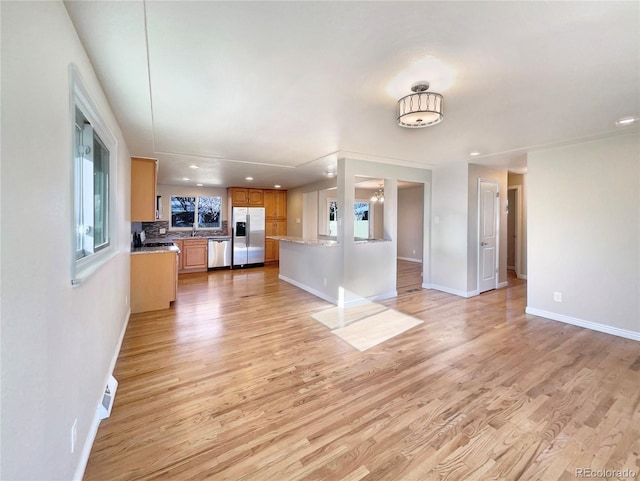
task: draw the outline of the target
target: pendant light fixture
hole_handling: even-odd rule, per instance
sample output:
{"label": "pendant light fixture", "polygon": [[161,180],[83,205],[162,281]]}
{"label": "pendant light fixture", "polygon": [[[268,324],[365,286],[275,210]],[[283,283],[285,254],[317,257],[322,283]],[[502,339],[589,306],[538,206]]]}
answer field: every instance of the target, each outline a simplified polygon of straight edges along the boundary
{"label": "pendant light fixture", "polygon": [[420,81],[413,85],[411,89],[414,93],[406,96],[398,100],[398,115],[397,120],[399,126],[407,128],[422,128],[437,124],[443,119],[443,98],[441,94],[427,91],[429,87],[429,82],[425,81]]}
{"label": "pendant light fixture", "polygon": [[378,202],[383,203],[384,201],[384,191],[381,183],[380,188],[373,194],[370,200],[375,203]]}

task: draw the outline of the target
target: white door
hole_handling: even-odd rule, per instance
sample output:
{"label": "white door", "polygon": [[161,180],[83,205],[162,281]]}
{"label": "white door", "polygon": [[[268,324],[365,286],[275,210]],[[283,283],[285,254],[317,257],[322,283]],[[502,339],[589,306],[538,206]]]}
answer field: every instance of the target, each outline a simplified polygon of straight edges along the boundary
{"label": "white door", "polygon": [[498,257],[497,252],[498,216],[499,209],[498,186],[497,182],[491,181],[479,180],[479,245],[478,268],[478,288],[480,293],[497,288],[497,263]]}

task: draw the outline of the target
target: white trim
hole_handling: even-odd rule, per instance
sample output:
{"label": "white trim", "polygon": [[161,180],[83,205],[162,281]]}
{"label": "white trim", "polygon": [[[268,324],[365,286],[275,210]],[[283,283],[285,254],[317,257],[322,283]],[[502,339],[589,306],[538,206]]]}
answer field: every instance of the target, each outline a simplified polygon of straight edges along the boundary
{"label": "white trim", "polygon": [[[499,182],[493,179],[482,178],[478,178],[477,185],[477,199],[478,203],[477,212],[477,227],[476,231],[477,253],[477,265],[476,263],[477,275],[476,282],[478,287],[477,291],[480,290],[482,270],[481,269],[481,251],[480,230],[482,203],[481,200],[481,185],[483,182],[493,184],[496,186],[496,196],[495,201],[496,207],[495,211],[496,231],[495,235],[496,239],[495,254],[495,275],[494,289],[498,288],[499,265],[500,257],[500,228],[501,206],[500,186]],[[487,289],[488,291],[492,289]]]}
{"label": "white trim", "polygon": [[[96,407],[93,418],[89,427],[89,430],[82,449],[73,479],[76,481],[82,481],[97,432],[99,427],[100,421],[98,406],[100,403],[104,394],[103,387],[100,392],[96,403]],[[120,352],[123,340],[130,320],[131,311],[130,308],[127,312],[124,324],[119,337],[109,368],[102,386],[106,386],[113,372]]]}
{"label": "white trim", "polygon": [[[72,286],[78,286],[117,255],[119,251],[115,246],[118,237],[116,200],[118,189],[118,142],[90,94],[77,67],[72,63],[68,66],[70,95],[69,99],[70,119],[70,131],[69,135],[70,147],[69,155],[71,164],[70,175],[73,197],[71,212],[70,233],[71,263],[70,267],[71,281]],[[107,192],[108,204],[107,230],[108,234],[109,245],[101,250],[81,259],[76,259],[77,246],[76,203],[76,154],[75,133],[76,107],[82,112],[106,147],[109,152],[108,190]]]}
{"label": "white trim", "polygon": [[527,275],[521,274],[517,274],[517,278],[520,279],[527,280]]}
{"label": "white trim", "polygon": [[398,255],[397,259],[399,260],[410,261],[408,262],[422,263],[422,259],[415,258],[399,257]]}
{"label": "white trim", "polygon": [[584,320],[564,315],[526,306],[525,313],[569,324],[604,333],[637,341],[640,341],[640,332],[626,330],[603,324]]}
{"label": "white trim", "polygon": [[301,289],[325,300],[333,304],[338,305],[338,300],[330,297],[330,296],[322,292],[308,286],[285,276],[281,274],[279,274],[278,278]]}
{"label": "white trim", "polygon": [[504,281],[506,282],[499,282],[497,286],[497,289],[499,289],[503,288],[508,287],[508,281]]}
{"label": "white trim", "polygon": [[441,291],[447,293],[466,298],[474,297],[479,295],[480,293],[478,289],[471,291],[464,291],[453,289],[443,286],[432,284],[423,283],[422,287],[426,289],[432,289]]}

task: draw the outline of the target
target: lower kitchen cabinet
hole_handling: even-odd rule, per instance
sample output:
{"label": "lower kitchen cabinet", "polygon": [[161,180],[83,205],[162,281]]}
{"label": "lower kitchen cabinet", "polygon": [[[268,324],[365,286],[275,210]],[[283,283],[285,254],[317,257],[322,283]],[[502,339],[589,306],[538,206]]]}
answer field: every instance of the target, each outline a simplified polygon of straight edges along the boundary
{"label": "lower kitchen cabinet", "polygon": [[207,256],[208,243],[208,239],[183,239],[180,246],[181,254],[181,264],[179,272],[181,273],[196,272],[206,272],[208,269],[208,254]]}
{"label": "lower kitchen cabinet", "polygon": [[[287,232],[287,220],[266,219],[265,222],[265,232],[266,236],[286,236]],[[279,241],[267,238],[265,241],[265,262],[279,261]]]}
{"label": "lower kitchen cabinet", "polygon": [[138,313],[169,308],[171,302],[176,300],[177,276],[177,263],[176,252],[155,252],[151,253],[131,254],[130,277],[131,301],[131,313]]}

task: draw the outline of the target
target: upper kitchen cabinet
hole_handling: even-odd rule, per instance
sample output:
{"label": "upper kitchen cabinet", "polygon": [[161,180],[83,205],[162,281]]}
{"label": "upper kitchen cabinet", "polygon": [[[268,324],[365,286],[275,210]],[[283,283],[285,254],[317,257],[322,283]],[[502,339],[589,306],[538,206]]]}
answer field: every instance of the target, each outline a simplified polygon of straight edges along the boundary
{"label": "upper kitchen cabinet", "polygon": [[264,190],[264,196],[265,218],[270,219],[275,219],[286,220],[287,214],[287,192],[280,190]]}
{"label": "upper kitchen cabinet", "polygon": [[232,187],[228,189],[228,194],[231,206],[236,207],[251,206],[262,207],[264,204],[264,197],[262,189],[255,189]]}
{"label": "upper kitchen cabinet", "polygon": [[156,219],[156,196],[157,174],[157,159],[152,159],[131,157],[131,222],[154,222]]}

